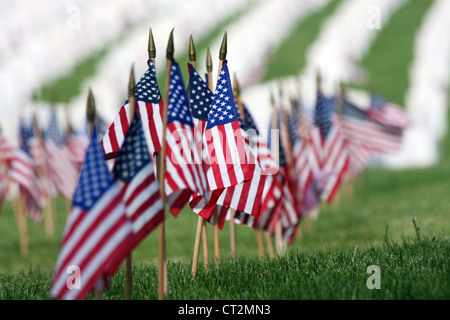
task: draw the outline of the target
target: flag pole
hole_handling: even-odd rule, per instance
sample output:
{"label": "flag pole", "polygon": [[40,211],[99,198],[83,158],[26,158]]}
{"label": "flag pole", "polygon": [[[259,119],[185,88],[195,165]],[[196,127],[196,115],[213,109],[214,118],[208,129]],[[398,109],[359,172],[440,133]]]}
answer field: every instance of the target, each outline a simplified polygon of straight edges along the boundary
{"label": "flag pole", "polygon": [[[231,208],[230,209],[230,240],[231,258],[234,262],[235,258],[236,249],[235,224],[234,218],[235,216],[235,210]],[[218,74],[217,78],[219,78],[223,63],[226,58],[227,52],[227,33],[225,30],[221,45],[219,53],[219,63]]]}
{"label": "flag pole", "polygon": [[[236,73],[234,73],[233,86],[233,91],[238,107],[239,112],[243,122],[246,122],[246,118],[241,98],[240,93],[240,87],[237,78]],[[257,228],[255,228],[257,240],[258,249],[259,255],[261,259],[264,257],[264,249],[262,236],[261,231]]]}
{"label": "flag pole", "polygon": [[[130,72],[129,82],[128,87],[128,93],[130,109],[129,110],[129,125],[130,125],[135,115],[136,104],[135,95],[135,85],[134,68],[132,65]],[[126,275],[125,300],[131,300],[132,288],[132,252],[130,252],[126,259]]]}
{"label": "flag pole", "polygon": [[[215,265],[218,266],[219,264],[220,257],[219,236],[218,212],[218,210],[216,206],[213,210],[214,224],[214,243],[215,261]],[[213,67],[210,49],[208,46],[206,63],[208,82],[208,86],[211,92],[214,92],[213,87],[212,71]]]}
{"label": "flag pole", "polygon": [[[166,206],[165,183],[165,175],[166,137],[166,133],[168,117],[168,107],[170,80],[171,71],[174,52],[173,35],[173,28],[170,34],[166,52],[166,76],[164,100],[163,123],[162,142],[162,146],[160,161],[159,179],[161,196],[164,209]],[[168,294],[167,266],[165,236],[165,222],[164,220],[160,223],[159,244],[159,269],[158,300],[164,300],[164,294]]]}
{"label": "flag pole", "polygon": [[[86,115],[88,123],[88,134],[91,138],[95,127],[96,117],[96,112],[95,101],[91,88],[89,88],[88,96],[87,100]],[[95,299],[98,300],[102,300],[102,295],[101,288],[100,290],[97,286],[94,290]]]}
{"label": "flag pole", "polygon": [[[206,220],[202,216],[198,215],[198,221],[195,240],[193,261],[192,268],[192,280],[195,277],[198,265],[199,254],[200,248],[200,241],[203,236],[203,246],[204,260],[205,270],[207,274],[208,269],[209,259],[208,248],[208,244],[206,224]],[[190,36],[189,41],[189,59],[192,66],[196,69],[196,52],[194,42],[191,34]]]}

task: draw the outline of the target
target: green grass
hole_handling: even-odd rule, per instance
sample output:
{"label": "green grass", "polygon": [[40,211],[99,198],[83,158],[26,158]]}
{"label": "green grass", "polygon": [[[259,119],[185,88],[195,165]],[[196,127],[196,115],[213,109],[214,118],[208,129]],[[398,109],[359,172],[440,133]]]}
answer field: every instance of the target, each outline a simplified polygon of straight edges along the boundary
{"label": "green grass", "polygon": [[[450,262],[448,258],[450,251],[448,238],[409,238],[398,244],[388,239],[383,245],[373,246],[365,250],[355,249],[336,252],[330,251],[312,254],[304,253],[299,251],[273,260],[240,258],[233,262],[229,260],[222,262],[219,267],[211,266],[207,274],[201,265],[195,279],[191,282],[190,263],[169,261],[168,266],[169,291],[166,300],[284,300],[309,299],[319,300],[364,299],[389,300],[398,299],[440,299],[445,300],[450,298],[449,281]],[[35,270],[15,275],[0,275],[0,299],[22,300],[26,299],[47,300],[52,276],[48,273]],[[132,299],[157,299],[158,274],[157,267],[134,263]],[[102,298],[106,300],[124,300],[125,274],[123,268],[111,279],[110,288],[103,293]],[[367,273],[367,268],[373,265],[380,267],[380,289],[368,290],[366,283],[371,274]],[[87,299],[94,299],[91,293]]]}
{"label": "green grass", "polygon": [[301,21],[298,24],[288,37],[277,49],[270,58],[270,62],[262,81],[266,81],[283,76],[296,75],[302,70],[306,62],[306,57],[304,53],[317,37],[323,22],[328,16],[332,15],[335,10],[342,1],[340,0],[332,0],[324,8],[306,17]]}

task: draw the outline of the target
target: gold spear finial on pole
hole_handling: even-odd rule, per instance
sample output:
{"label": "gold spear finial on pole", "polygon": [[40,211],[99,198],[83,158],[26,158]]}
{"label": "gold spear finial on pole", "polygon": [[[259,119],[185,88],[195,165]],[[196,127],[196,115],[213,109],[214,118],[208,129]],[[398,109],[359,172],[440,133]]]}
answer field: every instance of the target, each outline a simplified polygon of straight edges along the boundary
{"label": "gold spear finial on pole", "polygon": [[156,55],[156,49],[154,40],[152,30],[153,29],[149,28],[149,32],[148,49],[148,53],[149,59],[155,59]]}
{"label": "gold spear finial on pole", "polygon": [[87,118],[89,125],[89,135],[91,135],[93,131],[96,115],[95,99],[94,98],[91,88],[89,88],[89,91],[87,101],[87,107],[86,112]]}
{"label": "gold spear finial on pole", "polygon": [[172,60],[174,55],[174,48],[173,37],[173,33],[174,29],[172,29],[169,39],[166,51],[166,56],[167,60]]}
{"label": "gold spear finial on pole", "polygon": [[210,73],[212,72],[213,66],[212,60],[211,56],[210,47],[208,47],[207,52],[207,60],[206,62],[207,72]]}
{"label": "gold spear finial on pole", "polygon": [[189,44],[189,59],[191,62],[195,62],[196,60],[196,52],[192,35],[190,35]]}
{"label": "gold spear finial on pole", "polygon": [[219,58],[219,60],[224,60],[226,59],[227,51],[227,32],[225,31],[224,35],[220,49]]}
{"label": "gold spear finial on pole", "polygon": [[240,96],[240,91],[239,82],[238,84],[236,73],[234,73],[233,82],[233,94],[235,97],[235,98]]}
{"label": "gold spear finial on pole", "polygon": [[128,96],[134,96],[135,94],[135,80],[134,71],[134,67],[133,65],[131,66],[130,75],[128,89]]}

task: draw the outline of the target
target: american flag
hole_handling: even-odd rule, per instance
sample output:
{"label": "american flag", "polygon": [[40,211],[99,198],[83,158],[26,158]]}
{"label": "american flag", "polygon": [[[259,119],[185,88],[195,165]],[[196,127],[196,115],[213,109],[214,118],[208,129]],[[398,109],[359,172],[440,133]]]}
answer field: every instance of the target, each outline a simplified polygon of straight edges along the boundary
{"label": "american flag", "polygon": [[76,161],[66,143],[67,141],[67,135],[61,131],[57,117],[56,111],[53,108],[51,111],[49,124],[44,136],[44,142],[45,158],[48,164],[47,171],[47,179],[51,181],[62,196],[66,199],[71,199],[75,189],[78,177],[79,170],[76,164]]}
{"label": "american flag", "polygon": [[[176,216],[189,200],[192,194],[196,192],[200,194],[204,194],[206,190],[206,179],[201,164],[201,145],[200,150],[195,147],[194,122],[188,102],[182,77],[181,71],[178,64],[173,60],[170,78],[168,114],[168,120],[166,138],[167,151],[165,160],[166,164],[165,187],[166,188],[167,204],[171,212]],[[195,103],[194,109],[198,107]]]}
{"label": "american flag", "polygon": [[[30,129],[25,124],[22,118],[20,118],[19,123],[20,124],[19,131],[20,149],[13,149],[11,146],[6,148],[6,142],[4,145],[3,150],[10,150],[5,153],[9,162],[10,169],[9,173],[11,182],[15,182],[19,184],[19,189],[25,200],[25,209],[30,218],[39,224],[41,223],[43,218],[41,210],[44,204],[43,191],[40,181],[39,181],[36,164],[29,154],[25,151],[31,152],[29,148]],[[22,150],[24,147],[26,151]]]}
{"label": "american flag", "polygon": [[134,235],[131,250],[153,230],[157,226],[164,220],[164,210],[163,203],[160,196],[160,188],[154,172],[151,158],[141,122],[139,117],[135,116],[131,124],[121,148],[117,156],[113,172],[114,177],[124,201],[125,205],[126,214],[132,225],[132,230]]}
{"label": "american flag", "polygon": [[[257,213],[250,213],[238,210],[235,213],[235,218],[242,223],[248,226],[251,226],[256,229],[268,230],[270,222],[272,210],[280,198],[281,196],[281,188],[278,182],[273,176],[278,172],[279,168],[278,164],[272,156],[268,144],[264,137],[259,134],[259,130],[250,112],[244,103],[243,107],[245,118],[245,122],[243,127],[247,129],[249,142],[252,150],[257,156],[257,161],[261,168],[261,174],[263,179],[258,187],[263,189],[258,191],[257,197],[261,199],[259,208]],[[223,213],[223,207],[218,212]],[[221,221],[220,216],[218,221]]]}
{"label": "american flag", "polygon": [[405,112],[400,107],[393,103],[388,101],[378,94],[372,93],[371,96],[371,103],[369,109],[366,110],[366,112],[371,119],[376,122],[380,124],[388,127],[392,127],[401,129],[405,129],[409,123],[409,119]]}
{"label": "american flag", "polygon": [[206,139],[207,148],[207,162],[209,166],[207,173],[207,178],[209,190],[215,190],[236,185],[245,181],[251,179],[251,172],[249,169],[247,156],[245,151],[244,140],[241,133],[235,104],[226,60],[225,59],[217,81],[216,89],[208,118],[208,122],[205,130],[204,139]]}
{"label": "american flag", "polygon": [[258,215],[260,207],[266,176],[261,174],[261,168],[257,159],[258,151],[258,147],[257,143],[250,143],[250,139],[256,140],[256,136],[249,132],[251,136],[247,134],[249,127],[240,117],[239,113],[237,113],[241,128],[241,134],[244,139],[245,149],[249,163],[248,167],[252,175],[251,179],[237,185],[228,187],[224,190],[220,197],[217,199],[217,203],[223,206],[229,207],[238,211],[256,216]]}
{"label": "american flag", "polygon": [[282,196],[279,214],[279,219],[281,219],[283,234],[283,240],[287,243],[292,241],[300,221],[301,213],[299,207],[296,202],[294,181],[295,179],[293,175],[291,159],[288,159],[286,155],[286,150],[291,147],[288,145],[289,141],[289,128],[281,118],[280,111],[278,114],[278,126],[280,130],[279,150],[280,172],[278,178],[282,186]]}
{"label": "american flag", "polygon": [[[293,175],[294,177],[293,182],[295,186],[295,200],[297,207],[297,211],[302,212],[306,211],[307,207],[305,203],[307,190],[309,189],[313,179],[313,170],[311,164],[311,160],[312,154],[309,142],[304,140],[299,134],[298,125],[299,121],[298,114],[294,112],[289,119],[289,125],[293,157]],[[310,130],[307,128],[302,128],[302,130]],[[305,120],[304,125],[308,125]]]}
{"label": "american flag", "polygon": [[[50,295],[57,298],[71,300],[84,298],[88,293],[94,289],[98,281],[113,274],[116,270],[112,267],[118,265],[127,256],[129,247],[134,235],[131,224],[127,217],[121,194],[111,175],[102,150],[99,144],[94,130],[80,174],[80,178],[75,192],[69,217],[63,235],[63,240],[54,271]],[[68,266],[76,266],[80,269],[81,289],[74,288],[70,289],[68,285]]]}
{"label": "american flag", "polygon": [[314,123],[315,127],[312,131],[312,142],[314,145],[313,150],[319,154],[319,171],[314,173],[316,182],[322,190],[321,195],[321,200],[325,202],[331,202],[336,194],[341,184],[344,180],[349,169],[349,156],[347,147],[345,143],[344,134],[339,122],[336,121],[333,112],[333,100],[327,98],[318,90],[314,119]]}
{"label": "american flag", "polygon": [[199,192],[194,193],[189,204],[193,211],[205,218],[209,218],[216,204],[218,198],[221,194],[224,188],[218,189],[211,192],[208,189],[208,185],[206,175],[209,167],[207,163],[207,144],[204,135],[210,111],[210,107],[213,100],[213,94],[209,89],[206,83],[191,64],[188,64],[189,74],[189,84],[187,90],[187,97],[194,123],[194,160],[197,165],[201,180],[203,189],[203,193]]}
{"label": "american flag", "polygon": [[402,145],[403,137],[403,130],[398,128],[385,126],[371,120],[371,118],[362,110],[344,98],[343,101],[343,109],[341,122],[343,131],[348,140],[358,142],[358,143],[375,152],[388,153],[394,153],[399,151]]}
{"label": "american flag", "polygon": [[[162,115],[164,106],[158,86],[156,76],[156,70],[153,61],[149,58],[148,63],[149,68],[137,84],[135,89],[136,107],[136,111],[141,118],[142,124],[144,128],[144,132],[149,145],[149,149],[151,153],[157,152],[161,151],[162,129]],[[101,144],[108,159],[115,158],[123,141],[129,126],[129,113],[130,107],[128,99],[120,110],[114,121],[110,126],[107,133],[103,137]]]}

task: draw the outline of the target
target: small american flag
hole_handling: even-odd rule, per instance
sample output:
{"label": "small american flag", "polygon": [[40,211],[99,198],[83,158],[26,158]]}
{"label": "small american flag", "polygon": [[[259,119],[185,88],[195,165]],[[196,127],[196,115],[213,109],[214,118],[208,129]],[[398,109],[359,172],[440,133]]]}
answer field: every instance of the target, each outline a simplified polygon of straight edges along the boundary
{"label": "small american flag", "polygon": [[371,119],[376,122],[380,124],[388,127],[392,127],[401,129],[405,129],[409,123],[409,119],[404,110],[395,104],[388,101],[378,94],[372,93],[371,96],[371,101],[370,108],[366,112]]}
{"label": "small american flag", "polygon": [[344,98],[343,102],[342,127],[345,135],[348,140],[358,142],[374,152],[389,153],[393,153],[398,152],[401,148],[403,140],[403,130],[395,127],[388,127],[371,120],[371,118],[362,110]]}
{"label": "small american flag", "polygon": [[213,100],[213,94],[209,89],[206,83],[191,64],[188,64],[189,74],[189,84],[187,90],[187,97],[194,123],[194,160],[197,165],[199,174],[201,179],[202,187],[203,192],[199,191],[194,193],[189,204],[192,210],[196,213],[208,219],[211,215],[216,203],[224,188],[218,189],[211,192],[208,191],[208,184],[206,176],[209,166],[207,163],[207,144],[204,135],[210,111],[210,107]]}
{"label": "small american flag", "polygon": [[241,133],[238,119],[226,60],[225,60],[219,75],[213,100],[204,136],[207,146],[207,162],[209,166],[207,173],[207,178],[209,190],[215,190],[236,185],[245,181],[251,179],[251,172],[249,169],[247,156],[245,151],[244,140]]}
{"label": "small american flag", "polygon": [[313,149],[319,154],[319,171],[314,172],[314,178],[322,191],[321,194],[321,200],[325,202],[331,202],[339,189],[340,185],[344,180],[349,169],[350,162],[347,145],[346,145],[343,131],[339,122],[337,122],[334,116],[334,99],[328,99],[318,90],[314,120],[315,129],[313,127],[311,138],[314,145]]}
{"label": "small american flag", "polygon": [[[206,191],[206,179],[201,164],[201,149],[194,148],[195,139],[194,126],[194,121],[189,106],[179,65],[173,60],[170,78],[168,118],[166,141],[167,151],[165,160],[166,164],[165,186],[168,199],[167,203],[171,212],[176,216],[189,200],[192,194],[196,192],[203,195]],[[198,108],[198,104],[193,104],[194,108]]]}
{"label": "small american flag", "polygon": [[163,203],[160,196],[160,188],[154,172],[151,157],[148,148],[141,122],[139,117],[135,115],[121,148],[117,156],[113,173],[114,177],[124,201],[127,216],[131,223],[134,236],[129,252],[152,231],[157,226],[164,220],[164,212]]}
{"label": "small american flag", "polygon": [[44,149],[46,162],[48,163],[47,172],[47,179],[52,181],[59,193],[66,199],[71,199],[75,189],[78,177],[79,171],[70,149],[67,147],[67,137],[60,129],[57,118],[56,111],[52,109],[50,116],[49,125],[44,135]]}
{"label": "small american flag", "polygon": [[[9,175],[12,182],[18,183],[20,192],[24,196],[25,204],[25,210],[32,220],[39,224],[42,222],[42,208],[44,203],[42,186],[39,180],[37,171],[36,164],[27,151],[31,153],[29,146],[29,140],[32,135],[32,129],[26,126],[22,118],[19,121],[19,133],[20,149],[15,149],[6,146],[6,140],[4,145],[3,150],[10,150],[5,154],[9,163],[10,169]],[[26,151],[22,150],[23,147]]]}
{"label": "small american flag", "polygon": [[[81,170],[80,177],[74,196],[70,213],[63,235],[63,240],[54,271],[50,295],[57,298],[70,300],[83,299],[88,293],[94,289],[98,281],[114,273],[113,266],[117,266],[127,255],[133,236],[132,226],[127,217],[124,204],[118,187],[114,182],[105,160],[103,152],[99,144],[94,130]],[[81,289],[69,288],[68,281],[68,266],[75,266],[79,268],[81,280]]]}
{"label": "small american flag", "polygon": [[[149,145],[149,149],[151,153],[157,152],[161,151],[162,129],[162,115],[164,106],[158,86],[156,76],[156,70],[153,61],[149,58],[148,63],[149,68],[137,84],[135,90],[136,106],[136,110],[140,117],[144,128],[144,132]],[[130,106],[127,99],[118,114],[101,141],[101,144],[108,159],[115,158],[123,141],[129,126],[129,112]]]}

